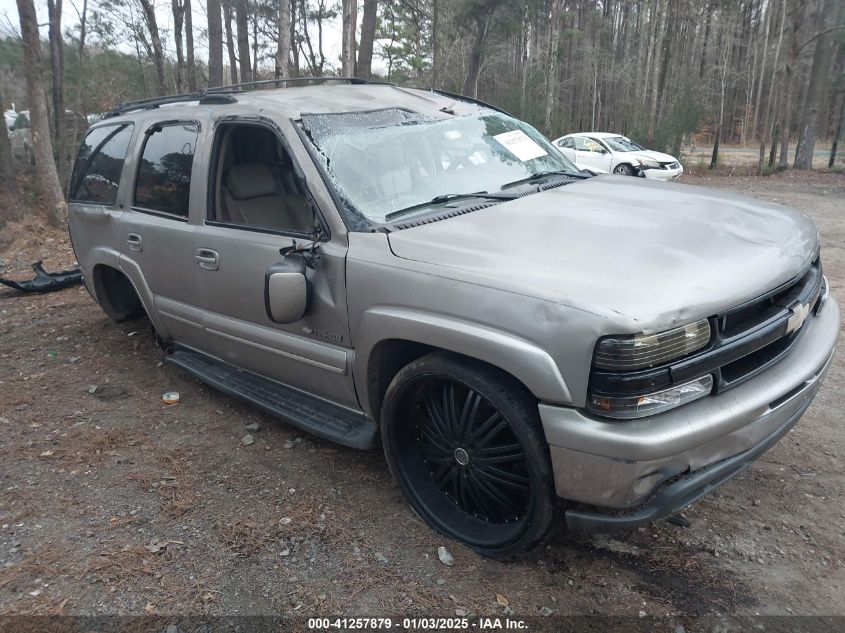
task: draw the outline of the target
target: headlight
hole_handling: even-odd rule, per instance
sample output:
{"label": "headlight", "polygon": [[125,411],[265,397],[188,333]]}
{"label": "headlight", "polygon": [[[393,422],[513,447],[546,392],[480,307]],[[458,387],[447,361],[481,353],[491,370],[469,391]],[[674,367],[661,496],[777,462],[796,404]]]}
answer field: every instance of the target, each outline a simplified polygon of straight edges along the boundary
{"label": "headlight", "polygon": [[646,158],[639,158],[640,164],[641,167],[656,168],[660,167],[659,163],[655,160],[650,159]]}
{"label": "headlight", "polygon": [[695,323],[652,335],[639,334],[627,337],[608,337],[601,340],[595,348],[594,363],[595,368],[611,370],[632,370],[655,366],[689,354],[704,347],[709,343],[711,332],[709,320],[703,319]]}
{"label": "headlight", "polygon": [[632,419],[656,414],[696,400],[710,394],[713,384],[713,378],[709,374],[700,378],[657,392],[637,396],[617,397],[610,397],[598,395],[592,395],[588,405],[590,409],[603,416],[619,419]]}

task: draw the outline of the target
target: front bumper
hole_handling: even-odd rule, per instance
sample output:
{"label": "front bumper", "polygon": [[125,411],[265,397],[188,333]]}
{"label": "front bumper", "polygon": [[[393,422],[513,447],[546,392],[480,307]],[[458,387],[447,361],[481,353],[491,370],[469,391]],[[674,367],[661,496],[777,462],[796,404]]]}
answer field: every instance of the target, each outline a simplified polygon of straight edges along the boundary
{"label": "front bumper", "polygon": [[743,384],[719,395],[708,397],[656,416],[630,421],[612,421],[588,415],[583,410],[540,404],[540,415],[550,448],[557,494],[561,497],[602,509],[570,509],[565,515],[571,528],[596,531],[628,527],[673,514],[738,473],[786,434],[808,408],[829,368],[840,327],[840,309],[831,296],[816,316],[805,323],[806,328],[787,356],[774,366]]}
{"label": "front bumper", "polygon": [[679,164],[678,168],[674,169],[661,169],[654,168],[641,170],[642,175],[647,179],[651,180],[666,181],[677,180],[683,173],[683,166]]}

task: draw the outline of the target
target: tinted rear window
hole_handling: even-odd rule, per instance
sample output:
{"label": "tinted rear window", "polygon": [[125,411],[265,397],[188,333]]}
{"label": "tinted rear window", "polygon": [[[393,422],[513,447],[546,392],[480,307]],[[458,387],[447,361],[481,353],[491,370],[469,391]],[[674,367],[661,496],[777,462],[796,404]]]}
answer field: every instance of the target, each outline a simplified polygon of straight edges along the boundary
{"label": "tinted rear window", "polygon": [[186,217],[188,216],[189,198],[193,159],[198,135],[198,126],[194,124],[173,124],[156,128],[149,134],[145,143],[137,178],[135,194],[135,206],[145,209]]}
{"label": "tinted rear window", "polygon": [[91,130],[82,142],[73,171],[69,191],[69,200],[77,202],[84,202],[109,206],[114,205],[116,200],[123,166],[132,134],[133,124],[129,124],[102,126]]}

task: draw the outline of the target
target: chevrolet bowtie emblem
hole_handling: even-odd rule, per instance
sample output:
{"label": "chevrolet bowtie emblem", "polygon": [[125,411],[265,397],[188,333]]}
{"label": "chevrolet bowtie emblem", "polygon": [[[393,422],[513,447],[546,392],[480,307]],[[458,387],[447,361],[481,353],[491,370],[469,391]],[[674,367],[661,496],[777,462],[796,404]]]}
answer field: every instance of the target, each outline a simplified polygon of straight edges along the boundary
{"label": "chevrolet bowtie emblem", "polygon": [[788,319],[786,333],[787,336],[800,329],[810,312],[810,306],[808,302],[807,304],[799,304],[793,307],[792,308],[792,313]]}

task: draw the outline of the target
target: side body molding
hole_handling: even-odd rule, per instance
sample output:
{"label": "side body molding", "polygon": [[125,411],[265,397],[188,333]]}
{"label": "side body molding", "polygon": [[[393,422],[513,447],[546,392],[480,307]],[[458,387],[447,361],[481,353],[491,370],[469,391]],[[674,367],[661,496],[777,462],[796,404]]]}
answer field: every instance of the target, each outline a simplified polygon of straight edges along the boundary
{"label": "side body molding", "polygon": [[[481,360],[508,372],[523,383],[539,400],[565,404],[571,402],[570,392],[554,360],[547,352],[530,342],[510,334],[463,320],[410,309],[387,307],[376,307],[365,312],[356,337],[356,346],[353,363],[353,372],[360,403],[365,410],[369,409],[367,370],[371,353],[378,343],[394,338],[433,346]],[[372,416],[377,412],[368,411]]]}

